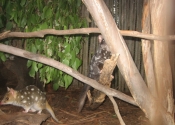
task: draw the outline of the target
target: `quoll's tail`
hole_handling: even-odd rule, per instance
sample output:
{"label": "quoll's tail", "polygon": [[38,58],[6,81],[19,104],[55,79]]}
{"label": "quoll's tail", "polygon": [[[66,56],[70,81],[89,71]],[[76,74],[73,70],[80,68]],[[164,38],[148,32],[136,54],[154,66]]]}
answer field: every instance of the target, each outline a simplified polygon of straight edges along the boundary
{"label": "quoll's tail", "polygon": [[46,110],[50,113],[54,120],[58,122],[58,120],[55,115],[51,107],[46,100]]}
{"label": "quoll's tail", "polygon": [[89,85],[85,84],[83,87],[83,88],[80,94],[80,97],[78,105],[78,112],[80,113],[85,103],[87,95],[88,90],[91,88]]}

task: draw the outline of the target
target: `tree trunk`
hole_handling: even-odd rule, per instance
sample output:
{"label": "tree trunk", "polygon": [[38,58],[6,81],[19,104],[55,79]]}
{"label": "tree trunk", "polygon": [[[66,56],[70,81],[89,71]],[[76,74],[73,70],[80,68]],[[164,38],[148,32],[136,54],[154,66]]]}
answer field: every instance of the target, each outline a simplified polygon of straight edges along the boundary
{"label": "tree trunk", "polygon": [[[172,85],[172,76],[170,64],[169,49],[170,41],[160,41],[154,40],[153,49],[153,50],[154,70],[156,82],[157,89],[158,95],[158,100],[162,105],[165,109],[167,113],[170,113],[174,118],[174,110],[173,112],[174,103]],[[171,14],[169,10],[172,10],[172,1],[160,0],[151,0],[150,3],[152,31],[153,34],[163,36],[167,36],[169,33],[170,24],[171,20],[170,15]],[[168,123],[163,123],[166,124]]]}

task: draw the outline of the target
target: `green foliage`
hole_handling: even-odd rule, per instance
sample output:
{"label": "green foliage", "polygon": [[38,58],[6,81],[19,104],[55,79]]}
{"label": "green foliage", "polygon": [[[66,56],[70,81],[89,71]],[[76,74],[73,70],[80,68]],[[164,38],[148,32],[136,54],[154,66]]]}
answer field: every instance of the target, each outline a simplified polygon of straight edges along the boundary
{"label": "green foliage", "polygon": [[[0,13],[0,28],[4,28],[7,30],[12,30],[17,28],[21,31],[27,32],[31,32],[40,30],[45,29],[49,29],[53,28],[57,30],[73,29],[76,28],[86,27],[86,21],[80,17],[80,13],[81,5],[82,4],[81,0],[51,0],[53,1],[47,0],[7,0],[0,0],[0,7],[2,7],[2,13]],[[44,39],[36,38],[25,39],[25,47],[28,51],[41,54],[59,61],[71,67],[76,70],[79,68],[82,62],[78,57],[81,48],[81,44],[82,36],[77,36],[79,35],[73,36],[74,35],[59,36],[47,35]],[[27,66],[30,70],[29,75],[34,78],[38,71],[40,75],[40,80],[46,84],[52,82],[54,82],[53,87],[56,91],[60,86],[67,88],[72,82],[73,78],[69,75],[62,72],[54,68],[34,61],[28,60]],[[3,61],[5,61],[5,56],[0,52],[0,56]]]}
{"label": "green foliage", "polygon": [[6,57],[4,53],[0,52],[0,58],[3,62],[6,61]]}

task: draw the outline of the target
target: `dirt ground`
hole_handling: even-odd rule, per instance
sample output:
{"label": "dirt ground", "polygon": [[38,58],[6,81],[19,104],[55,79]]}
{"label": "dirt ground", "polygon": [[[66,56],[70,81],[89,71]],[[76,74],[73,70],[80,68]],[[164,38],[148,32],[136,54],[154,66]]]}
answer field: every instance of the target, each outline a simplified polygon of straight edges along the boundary
{"label": "dirt ground", "polygon": [[[47,94],[47,98],[54,111],[56,116],[62,124],[59,125],[120,125],[119,121],[114,111],[113,106],[109,99],[107,97],[106,100],[98,109],[94,111],[90,111],[87,109],[88,105],[87,101],[86,104],[84,108],[81,113],[77,113],[77,104],[79,96],[80,90],[76,89],[71,89],[65,90],[60,88],[58,92],[48,92]],[[126,125],[147,125],[148,121],[145,117],[144,113],[137,107],[117,99],[115,99],[117,102],[122,117]],[[4,112],[12,113],[13,112],[21,112],[22,110],[23,109],[15,106],[0,106],[0,109]],[[56,125],[56,124],[50,117],[46,122],[42,123],[42,125]],[[2,99],[3,94],[0,94],[0,99]],[[48,111],[44,111],[45,114]]]}

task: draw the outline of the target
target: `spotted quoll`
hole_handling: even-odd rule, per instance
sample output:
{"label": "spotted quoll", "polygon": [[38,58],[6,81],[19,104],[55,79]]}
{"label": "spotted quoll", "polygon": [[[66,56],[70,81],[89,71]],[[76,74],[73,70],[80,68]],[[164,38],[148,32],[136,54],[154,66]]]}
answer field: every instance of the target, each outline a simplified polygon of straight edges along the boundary
{"label": "spotted quoll", "polygon": [[31,86],[28,86],[23,89],[18,91],[7,87],[8,92],[5,95],[3,99],[0,104],[3,105],[11,104],[17,106],[23,107],[25,110],[24,112],[32,111],[33,112],[38,111],[38,113],[41,113],[43,109],[46,109],[51,115],[54,119],[55,120],[58,122],[58,120],[55,115],[51,107],[46,99],[46,93],[42,92],[40,89],[33,85],[29,85]]}
{"label": "spotted quoll", "polygon": [[[100,34],[98,37],[99,45],[99,46],[96,52],[93,56],[91,60],[89,69],[89,73],[88,77],[98,81],[100,76],[101,71],[103,67],[104,63],[105,60],[110,58],[111,57],[111,53],[109,48],[106,43],[104,39]],[[89,85],[85,84],[81,92],[80,98],[78,106],[78,112],[82,112],[81,111],[84,105],[86,99],[86,95],[88,91],[91,87]]]}

